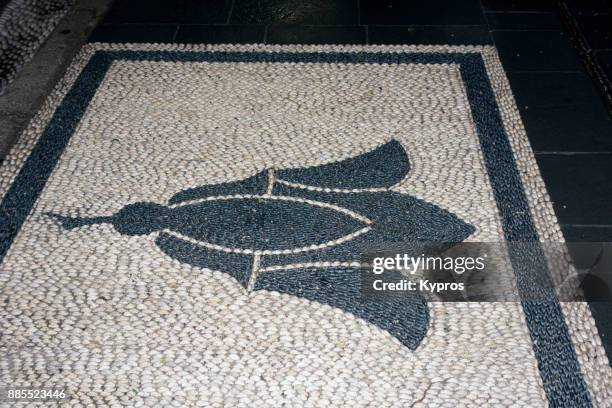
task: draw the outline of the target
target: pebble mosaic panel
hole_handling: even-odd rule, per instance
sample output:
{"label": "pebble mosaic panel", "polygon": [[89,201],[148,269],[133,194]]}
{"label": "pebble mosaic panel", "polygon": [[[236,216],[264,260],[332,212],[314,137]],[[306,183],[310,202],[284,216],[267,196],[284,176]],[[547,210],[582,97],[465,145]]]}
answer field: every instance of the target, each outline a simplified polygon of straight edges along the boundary
{"label": "pebble mosaic panel", "polygon": [[515,281],[524,302],[488,303],[427,302],[419,295],[369,303],[360,298],[357,263],[364,250],[392,242],[429,242],[562,241],[561,235],[495,50],[489,47],[285,46],[191,46],[87,44],[2,166],[0,184],[2,319],[0,374],[3,383],[67,385],[74,405],[185,406],[370,406],[609,406],[612,374],[586,304],[532,301],[533,292],[553,294],[550,261],[536,245],[530,257],[510,251],[511,270],[499,273]]}

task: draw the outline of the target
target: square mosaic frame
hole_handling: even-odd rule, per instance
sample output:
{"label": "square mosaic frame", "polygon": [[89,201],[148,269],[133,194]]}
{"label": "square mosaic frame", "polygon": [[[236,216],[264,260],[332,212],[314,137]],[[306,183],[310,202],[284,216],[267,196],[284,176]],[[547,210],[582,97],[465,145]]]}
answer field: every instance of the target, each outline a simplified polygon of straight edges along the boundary
{"label": "square mosaic frame", "polygon": [[[505,239],[510,242],[564,241],[562,237],[523,128],[508,84],[495,51],[492,47],[444,47],[270,46],[251,45],[237,46],[183,46],[94,44],[86,46],[3,164],[1,172],[0,189],[3,196],[1,222],[6,226],[0,246],[0,260],[10,251],[10,245],[29,215],[62,153],[113,60],[197,62],[295,62],[373,64],[458,64],[464,81],[482,151],[504,229]],[[606,386],[612,377],[593,321],[587,305],[582,303],[565,304],[524,301],[523,308],[548,401],[551,406],[605,406],[611,398]],[[528,300],[534,287],[552,289],[549,275],[533,276],[531,270],[547,270],[546,260],[541,250],[536,265],[521,262],[519,254],[511,254],[521,294]],[[584,333],[589,333],[585,341]]]}

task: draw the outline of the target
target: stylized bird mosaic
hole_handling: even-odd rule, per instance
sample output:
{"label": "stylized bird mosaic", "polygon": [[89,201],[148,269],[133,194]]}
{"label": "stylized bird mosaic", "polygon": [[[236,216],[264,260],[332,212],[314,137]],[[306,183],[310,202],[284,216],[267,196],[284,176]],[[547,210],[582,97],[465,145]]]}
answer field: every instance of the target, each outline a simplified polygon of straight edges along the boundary
{"label": "stylized bird mosaic", "polygon": [[266,169],[244,180],[186,189],[171,197],[166,205],[144,202],[129,204],[114,215],[85,218],[51,214],[66,230],[101,223],[112,224],[118,233],[130,235],[157,234],[156,244],[162,252],[174,259],[194,266],[227,273],[248,290],[268,290],[301,297],[345,310],[387,331],[407,347],[415,349],[426,335],[429,319],[429,309],[423,297],[417,292],[375,300],[364,299],[361,292],[361,272],[358,266],[363,253],[395,244],[416,245],[432,242],[458,243],[474,233],[474,228],[446,210],[417,198],[390,189],[406,177],[410,168],[408,158],[402,145],[394,139],[377,148],[359,156],[321,166],[292,169]]}

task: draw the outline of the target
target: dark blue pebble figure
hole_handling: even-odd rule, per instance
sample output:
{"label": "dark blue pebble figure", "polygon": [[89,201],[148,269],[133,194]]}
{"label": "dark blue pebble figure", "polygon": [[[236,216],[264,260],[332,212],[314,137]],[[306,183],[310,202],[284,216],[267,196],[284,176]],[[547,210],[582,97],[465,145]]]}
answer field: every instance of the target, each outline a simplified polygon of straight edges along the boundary
{"label": "dark blue pebble figure", "polygon": [[72,218],[50,213],[67,229],[108,222],[121,234],[134,235],[157,234],[156,244],[164,253],[172,258],[191,265],[227,273],[247,289],[275,291],[308,299],[342,309],[387,331],[410,349],[416,349],[426,334],[429,320],[429,309],[423,297],[417,292],[409,292],[401,296],[390,296],[375,300],[364,298],[361,289],[361,270],[351,265],[360,262],[363,253],[395,246],[417,257],[428,242],[459,243],[474,232],[474,228],[446,210],[417,198],[390,189],[407,176],[410,166],[405,150],[398,141],[392,140],[365,154],[334,163],[314,167],[291,169],[267,169],[244,180],[188,189],[175,194],[166,205],[143,202],[127,205],[114,215],[86,218]]}

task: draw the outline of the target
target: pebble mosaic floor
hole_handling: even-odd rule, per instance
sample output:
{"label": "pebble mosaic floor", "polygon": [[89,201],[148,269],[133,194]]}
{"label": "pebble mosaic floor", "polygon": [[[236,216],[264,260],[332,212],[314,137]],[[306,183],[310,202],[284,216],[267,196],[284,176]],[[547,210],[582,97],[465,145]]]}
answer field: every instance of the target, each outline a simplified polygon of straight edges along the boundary
{"label": "pebble mosaic floor", "polygon": [[[87,44],[0,169],[1,208],[0,275],[0,382],[24,385],[66,385],[71,397],[66,406],[426,406],[439,407],[526,406],[612,406],[612,374],[587,304],[530,301],[498,303],[390,302],[366,306],[359,298],[356,264],[367,245],[393,241],[546,242],[563,240],[495,48],[488,46],[185,46]],[[559,278],[537,275],[538,265],[519,262],[511,255],[511,277],[527,300],[534,281]],[[553,262],[543,256],[532,262]]]}

